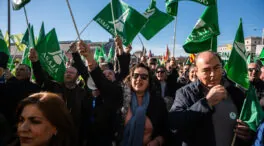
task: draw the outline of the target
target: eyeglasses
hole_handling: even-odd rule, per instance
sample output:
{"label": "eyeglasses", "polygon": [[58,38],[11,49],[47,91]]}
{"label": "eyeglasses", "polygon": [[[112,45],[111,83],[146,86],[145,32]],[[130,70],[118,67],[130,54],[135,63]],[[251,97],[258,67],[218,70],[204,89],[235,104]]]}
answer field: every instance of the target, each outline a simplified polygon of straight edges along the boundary
{"label": "eyeglasses", "polygon": [[148,75],[146,74],[133,73],[132,77],[135,79],[137,79],[139,77],[143,80],[147,80],[148,79]]}
{"label": "eyeglasses", "polygon": [[261,70],[254,68],[248,68],[249,73],[250,72],[254,72],[252,71],[255,70],[255,72],[259,72]]}
{"label": "eyeglasses", "polygon": [[163,70],[162,71],[158,71],[155,73],[165,73],[165,71]]}

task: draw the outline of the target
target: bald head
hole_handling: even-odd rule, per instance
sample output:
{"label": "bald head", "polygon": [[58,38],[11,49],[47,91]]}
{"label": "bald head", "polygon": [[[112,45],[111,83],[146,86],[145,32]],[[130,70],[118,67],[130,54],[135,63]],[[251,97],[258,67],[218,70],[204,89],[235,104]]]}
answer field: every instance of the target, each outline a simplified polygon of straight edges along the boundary
{"label": "bald head", "polygon": [[220,84],[221,79],[222,75],[222,66],[219,58],[215,53],[208,51],[204,52],[203,52],[197,55],[196,62],[197,72],[197,76],[198,78],[206,87],[211,88],[216,85]]}
{"label": "bald head", "polygon": [[196,65],[198,61],[206,60],[210,60],[210,59],[214,58],[219,60],[220,63],[221,61],[220,60],[216,53],[210,51],[207,51],[199,53],[196,57],[195,63]]}

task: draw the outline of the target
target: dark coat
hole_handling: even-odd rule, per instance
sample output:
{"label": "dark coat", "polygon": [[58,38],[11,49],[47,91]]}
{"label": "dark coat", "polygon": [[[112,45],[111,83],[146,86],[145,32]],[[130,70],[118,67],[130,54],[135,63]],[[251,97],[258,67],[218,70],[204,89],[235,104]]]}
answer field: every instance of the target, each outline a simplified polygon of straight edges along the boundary
{"label": "dark coat", "polygon": [[23,99],[34,93],[36,93],[40,91],[40,87],[37,85],[33,83],[28,80],[18,80],[14,77],[12,77],[5,83],[0,85],[0,94],[1,92],[0,99],[0,113],[2,113],[6,118],[10,125],[14,125],[16,123],[15,116],[16,109],[19,102]]}
{"label": "dark coat", "polygon": [[[196,81],[189,84],[181,88],[177,91],[174,103],[169,114],[169,121],[170,129],[174,129],[177,130],[177,134],[179,134],[177,138],[183,141],[182,146],[214,146],[215,142],[212,119],[212,115],[214,110],[210,108],[208,104],[202,89],[203,89],[202,85],[200,81]],[[231,95],[231,99],[240,113],[242,107],[243,101],[245,96],[241,90],[235,87],[230,84],[224,85],[227,91]],[[237,137],[236,144],[238,146],[246,145],[247,144]]]}
{"label": "dark coat", "polygon": [[66,87],[65,87],[64,83],[59,83],[50,79],[45,73],[42,69],[39,61],[37,62],[32,63],[33,71],[36,78],[37,83],[41,86],[43,91],[47,91],[59,94],[60,95],[61,95],[66,104],[68,109],[71,113],[77,132],[78,133],[79,133],[81,128],[82,114],[83,113],[82,111],[83,107],[82,106],[84,98],[87,96],[85,90],[80,87],[76,85],[75,88],[71,89],[69,89]]}
{"label": "dark coat", "polygon": [[84,103],[88,106],[84,106],[86,110],[85,111],[88,115],[85,115],[84,125],[86,125],[84,131],[86,138],[88,142],[87,145],[102,146],[111,146],[114,139],[114,133],[116,126],[116,121],[118,113],[117,113],[121,106],[122,102],[121,97],[122,99],[122,93],[121,88],[118,83],[119,82],[112,82],[106,79],[106,78],[99,67],[95,69],[90,73],[94,81],[96,86],[99,90],[100,92],[100,96],[96,98],[96,103],[97,103],[96,107],[92,110],[92,98],[87,98]]}

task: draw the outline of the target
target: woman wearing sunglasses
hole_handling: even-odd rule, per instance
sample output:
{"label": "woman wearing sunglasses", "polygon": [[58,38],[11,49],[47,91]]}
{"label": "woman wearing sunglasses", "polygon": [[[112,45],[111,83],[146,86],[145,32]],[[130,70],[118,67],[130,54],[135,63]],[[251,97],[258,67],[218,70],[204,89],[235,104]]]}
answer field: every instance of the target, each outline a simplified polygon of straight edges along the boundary
{"label": "woman wearing sunglasses", "polygon": [[106,81],[96,63],[91,52],[87,46],[82,41],[78,43],[80,53],[85,57],[88,62],[88,69],[96,85],[101,92],[107,92],[109,97],[112,97],[116,95],[121,92],[121,96],[119,102],[117,99],[115,103],[111,102],[115,105],[119,104],[119,108],[117,110],[121,111],[121,123],[118,125],[122,125],[121,132],[119,134],[123,132],[120,145],[125,146],[130,146],[134,145],[139,146],[159,146],[164,145],[167,129],[166,125],[167,121],[167,111],[166,106],[162,98],[155,95],[151,95],[150,91],[151,87],[151,80],[150,69],[142,63],[138,64],[131,69],[129,74],[125,80],[120,91],[118,87],[114,87],[114,84],[110,84]]}

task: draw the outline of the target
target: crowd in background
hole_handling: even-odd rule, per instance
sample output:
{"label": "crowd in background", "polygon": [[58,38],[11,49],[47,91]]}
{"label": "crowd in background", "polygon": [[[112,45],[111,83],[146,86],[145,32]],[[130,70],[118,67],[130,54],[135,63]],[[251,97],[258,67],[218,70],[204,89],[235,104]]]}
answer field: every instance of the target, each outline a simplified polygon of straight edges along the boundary
{"label": "crowd in background", "polygon": [[[107,62],[102,58],[97,63],[89,46],[81,41],[71,44],[70,48],[73,58],[67,66],[62,83],[54,81],[51,77],[42,67],[36,50],[32,48],[29,54],[29,58],[32,63],[32,68],[24,64],[17,64],[15,76],[5,67],[0,67],[4,75],[4,81],[0,83],[0,145],[21,146],[115,146],[137,146],[141,145],[148,146],[159,146],[163,145],[184,146],[230,146],[236,134],[235,146],[248,146],[262,142],[254,131],[250,130],[246,123],[238,119],[245,97],[245,91],[227,78],[222,66],[221,59],[217,54],[209,51],[203,52],[197,55],[194,63],[182,65],[176,63],[176,59],[172,57],[160,66],[156,58],[141,57],[139,63],[131,63],[130,56],[131,46],[123,48],[121,38],[115,37],[115,58],[113,63]],[[257,63],[249,63],[248,68],[249,79],[256,89],[258,98],[264,110],[264,67]],[[31,80],[34,74],[35,82]]]}

